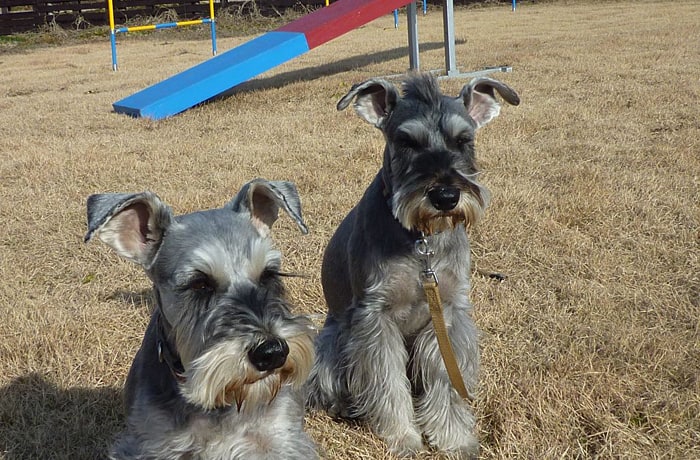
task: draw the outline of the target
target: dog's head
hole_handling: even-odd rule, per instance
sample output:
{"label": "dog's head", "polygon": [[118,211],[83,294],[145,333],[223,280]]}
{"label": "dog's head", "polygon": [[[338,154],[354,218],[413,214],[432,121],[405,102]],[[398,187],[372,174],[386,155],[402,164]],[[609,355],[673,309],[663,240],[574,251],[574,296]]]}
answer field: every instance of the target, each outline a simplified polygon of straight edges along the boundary
{"label": "dog's head", "polygon": [[354,99],[354,109],[362,118],[382,131],[386,141],[383,166],[384,186],[394,215],[405,228],[429,234],[451,228],[460,222],[471,226],[480,217],[488,202],[488,191],[476,181],[478,172],[475,158],[474,139],[476,131],[498,115],[501,108],[495,96],[496,91],[510,104],[519,105],[519,97],[513,89],[498,81],[487,78],[476,78],[463,88],[456,98],[444,96],[432,74],[412,74],[403,84],[403,94],[391,83],[382,79],[372,79],[354,86],[338,103],[338,110],[345,109]]}
{"label": "dog's head", "polygon": [[184,370],[180,384],[181,393],[191,403],[209,409],[233,405],[253,407],[258,403],[271,401],[284,383],[299,386],[305,381],[313,361],[312,326],[307,318],[293,315],[285,298],[280,252],[275,249],[269,233],[281,207],[294,219],[303,233],[307,233],[296,188],[290,182],[272,182],[259,179],[249,182],[225,207],[177,216],[154,193],[91,195],[87,201],[88,225],[87,242],[96,235],[121,256],[142,266],[153,282],[158,305],[155,314],[161,316],[165,338],[180,358]]}

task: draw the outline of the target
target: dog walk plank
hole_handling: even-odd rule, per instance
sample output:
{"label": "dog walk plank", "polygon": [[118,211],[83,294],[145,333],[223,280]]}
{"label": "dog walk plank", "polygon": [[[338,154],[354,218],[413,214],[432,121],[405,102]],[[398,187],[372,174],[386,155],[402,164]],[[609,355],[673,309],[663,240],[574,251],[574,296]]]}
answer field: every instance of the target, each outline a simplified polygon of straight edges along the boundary
{"label": "dog walk plank", "polygon": [[315,11],[299,19],[230,50],[114,103],[114,112],[157,120],[175,115],[196,105],[211,99],[260,74],[292,59],[347,32],[409,3],[412,0],[339,0],[326,7]]}
{"label": "dog walk plank", "polygon": [[208,100],[237,85],[246,81],[267,70],[308,51],[306,40],[302,34],[289,32],[270,32],[243,44],[130,96],[114,103],[113,107],[116,112],[139,117],[144,117],[158,120],[177,114],[193,106]]}

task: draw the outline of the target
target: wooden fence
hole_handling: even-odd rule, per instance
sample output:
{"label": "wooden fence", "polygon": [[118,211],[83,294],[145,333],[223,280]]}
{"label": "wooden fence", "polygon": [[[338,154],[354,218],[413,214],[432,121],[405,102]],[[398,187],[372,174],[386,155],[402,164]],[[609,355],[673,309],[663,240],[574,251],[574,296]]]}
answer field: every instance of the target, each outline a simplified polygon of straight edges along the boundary
{"label": "wooden fence", "polygon": [[[107,0],[0,0],[0,35],[8,35],[16,33],[38,30],[44,27],[59,26],[65,29],[75,29],[108,24]],[[174,12],[179,20],[208,17],[209,13],[209,2],[200,0],[139,0],[114,0],[115,20],[120,25],[131,19],[139,17],[145,18],[158,16],[169,11]],[[254,2],[261,11],[272,8],[283,9],[299,4],[311,6],[323,6],[326,0],[215,0],[215,12],[231,6]]]}
{"label": "wooden fence", "polygon": [[[76,29],[108,25],[107,0],[0,0],[0,35],[10,35],[16,33],[39,30],[46,27],[59,26],[64,29]],[[116,23],[120,25],[136,18],[153,18],[168,12],[175,12],[177,19],[168,17],[168,21],[209,17],[209,0],[113,0]],[[243,8],[255,6],[262,14],[273,13],[298,5],[316,8],[325,5],[325,0],[215,0],[215,14],[226,8]],[[453,0],[455,5],[461,5],[493,0]],[[444,0],[424,0],[431,4],[441,5]],[[511,0],[494,0],[500,2],[510,2]]]}

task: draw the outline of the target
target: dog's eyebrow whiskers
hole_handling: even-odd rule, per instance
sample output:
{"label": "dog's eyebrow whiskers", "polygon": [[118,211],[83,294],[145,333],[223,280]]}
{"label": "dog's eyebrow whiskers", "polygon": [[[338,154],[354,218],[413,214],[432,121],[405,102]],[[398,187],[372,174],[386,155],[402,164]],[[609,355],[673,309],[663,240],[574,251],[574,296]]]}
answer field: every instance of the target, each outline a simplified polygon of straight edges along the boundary
{"label": "dog's eyebrow whiskers", "polygon": [[481,175],[481,171],[475,171],[475,172],[467,174],[459,172],[460,175],[466,179],[471,181],[475,180]]}
{"label": "dog's eyebrow whiskers", "polygon": [[277,271],[276,274],[283,277],[299,278],[306,279],[310,279],[310,276],[302,273],[288,272]]}
{"label": "dog's eyebrow whiskers", "polygon": [[408,135],[418,143],[425,144],[429,138],[430,132],[427,128],[423,122],[416,120],[410,120],[403,123],[397,128],[397,132],[399,132]]}
{"label": "dog's eyebrow whiskers", "polygon": [[444,131],[450,135],[451,137],[456,139],[465,133],[471,134],[473,131],[472,127],[469,124],[462,116],[454,114],[449,115],[445,117],[444,116],[442,125]]}

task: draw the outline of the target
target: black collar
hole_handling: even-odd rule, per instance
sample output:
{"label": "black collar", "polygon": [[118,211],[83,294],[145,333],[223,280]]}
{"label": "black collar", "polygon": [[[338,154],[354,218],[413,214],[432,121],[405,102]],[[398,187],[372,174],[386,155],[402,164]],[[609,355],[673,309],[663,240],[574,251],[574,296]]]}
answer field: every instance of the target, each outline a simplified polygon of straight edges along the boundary
{"label": "black collar", "polygon": [[179,355],[176,350],[172,347],[168,338],[169,333],[172,328],[164,317],[162,310],[161,300],[157,288],[154,288],[156,299],[156,342],[159,362],[164,363],[167,365],[171,373],[177,382],[181,383],[186,380],[184,367],[182,363]]}

